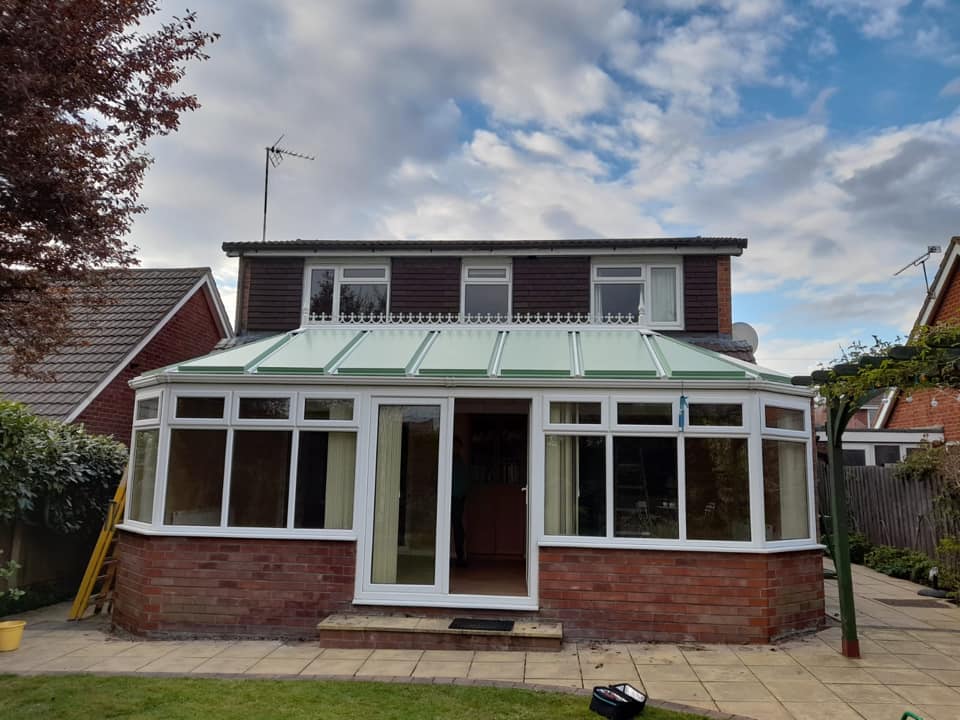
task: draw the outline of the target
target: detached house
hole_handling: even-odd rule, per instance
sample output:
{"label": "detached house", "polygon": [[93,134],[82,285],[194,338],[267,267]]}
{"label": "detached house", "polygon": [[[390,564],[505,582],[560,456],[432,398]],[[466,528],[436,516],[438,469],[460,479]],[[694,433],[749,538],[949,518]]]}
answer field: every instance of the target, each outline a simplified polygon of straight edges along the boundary
{"label": "detached house", "polygon": [[120,555],[114,621],[132,632],[157,636],[181,633],[306,636],[329,615],[487,616],[561,623],[565,638],[758,642],[817,626],[823,617],[822,552],[816,536],[812,488],[810,393],[779,372],[756,366],[749,347],[731,338],[730,264],[747,246],[741,238],[694,238],[539,241],[308,241],[223,244],[239,261],[237,332],[251,342],[139,376],[132,383],[137,395],[128,508],[119,536]]}

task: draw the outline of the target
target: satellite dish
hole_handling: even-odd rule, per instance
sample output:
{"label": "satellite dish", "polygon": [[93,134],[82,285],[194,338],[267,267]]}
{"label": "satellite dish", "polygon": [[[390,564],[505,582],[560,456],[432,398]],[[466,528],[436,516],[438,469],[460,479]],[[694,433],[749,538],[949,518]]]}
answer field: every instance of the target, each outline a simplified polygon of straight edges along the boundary
{"label": "satellite dish", "polygon": [[759,343],[759,337],[756,331],[750,324],[743,322],[737,322],[732,324],[732,335],[734,339],[744,341],[748,343],[754,352],[757,350]]}

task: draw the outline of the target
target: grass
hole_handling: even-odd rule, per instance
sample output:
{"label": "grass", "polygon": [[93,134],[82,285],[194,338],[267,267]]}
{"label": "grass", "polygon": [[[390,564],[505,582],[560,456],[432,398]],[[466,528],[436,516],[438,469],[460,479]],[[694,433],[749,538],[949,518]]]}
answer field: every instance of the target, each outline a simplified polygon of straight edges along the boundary
{"label": "grass", "polygon": [[[71,720],[102,720],[110,718],[162,718],[166,720],[210,720],[242,718],[246,720],[404,719],[459,718],[549,719],[598,718],[588,710],[588,697],[502,688],[319,681],[239,680],[80,676],[0,676],[0,717],[4,720],[34,719]],[[700,716],[675,713],[650,707],[644,711],[641,720],[698,720]]]}

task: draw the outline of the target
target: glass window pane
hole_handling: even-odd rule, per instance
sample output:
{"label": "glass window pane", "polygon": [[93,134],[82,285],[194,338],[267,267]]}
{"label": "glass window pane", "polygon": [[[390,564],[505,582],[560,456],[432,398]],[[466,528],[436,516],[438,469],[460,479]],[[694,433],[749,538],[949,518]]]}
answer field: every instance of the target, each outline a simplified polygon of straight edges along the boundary
{"label": "glass window pane", "polygon": [[304,420],[353,420],[353,400],[345,399],[307,398],[304,405]]}
{"label": "glass window pane", "polygon": [[238,403],[238,415],[240,419],[253,419],[280,420],[289,418],[289,398],[253,397],[240,397]]}
{"label": "glass window pane", "polygon": [[507,268],[467,268],[467,277],[470,279],[506,279],[507,275]]}
{"label": "glass window pane", "polygon": [[739,427],[743,425],[742,404],[708,403],[694,403],[689,405],[689,425],[694,426],[735,426]]}
{"label": "glass window pane", "polygon": [[172,429],[170,435],[170,446],[167,473],[167,485],[164,512],[164,523],[170,525],[192,525],[215,526],[220,525],[223,487],[223,477],[227,431],[223,429]]}
{"label": "glass window pane", "polygon": [[614,463],[614,537],[679,538],[677,460],[677,438],[614,437],[613,441]]}
{"label": "glass window pane", "polygon": [[380,405],[378,417],[371,582],[381,584],[434,585],[436,576],[436,537],[440,418],[440,406]]}
{"label": "glass window pane", "polygon": [[464,315],[487,315],[498,316],[506,318],[509,311],[509,284],[467,284],[464,288]]}
{"label": "glass window pane", "polygon": [[807,539],[810,535],[806,456],[806,443],[764,439],[762,443],[763,451],[764,502],[765,510],[765,535],[767,540]]}
{"label": "glass window pane", "polygon": [[147,420],[159,418],[160,396],[153,397],[137,400],[136,405],[135,420]]}
{"label": "glass window pane", "polygon": [[636,320],[643,295],[643,285],[638,283],[624,284],[597,284],[596,289],[596,313],[602,319],[609,320],[613,319]]}
{"label": "glass window pane", "polygon": [[597,278],[624,278],[622,277],[638,278],[642,277],[642,266],[615,266],[611,267],[599,267],[595,268]]}
{"label": "glass window pane", "polygon": [[545,508],[544,530],[546,535],[577,536],[606,536],[606,503],[605,438],[592,436],[569,436],[547,435],[545,439]]}
{"label": "glass window pane", "polygon": [[653,268],[650,273],[651,291],[651,298],[650,321],[655,322],[677,322],[677,271],[673,268]]}
{"label": "glass window pane", "polygon": [[601,424],[601,402],[550,402],[550,424],[568,424],[597,425]]}
{"label": "glass window pane", "polygon": [[766,427],[779,429],[803,431],[805,427],[803,410],[766,405],[764,411]]}
{"label": "glass window pane", "polygon": [[385,314],[387,309],[387,297],[388,285],[384,283],[375,284],[343,283],[340,289],[340,306],[339,311],[341,315],[362,314]]}
{"label": "glass window pane", "polygon": [[134,446],[132,462],[132,472],[129,491],[131,495],[130,508],[130,519],[136,521],[147,523],[151,523],[154,503],[154,494],[156,477],[157,455],[159,436],[159,429],[139,430],[134,433]]}
{"label": "glass window pane", "polygon": [[622,402],[617,404],[617,423],[623,425],[673,425],[673,405],[668,403]]}
{"label": "glass window pane", "polygon": [[353,516],[356,446],[356,434],[352,432],[326,432],[300,431],[299,441],[297,478],[294,520],[294,527],[317,529],[351,529]]}
{"label": "glass window pane", "polygon": [[232,527],[262,527],[281,528],[286,526],[287,507],[292,435],[292,431],[272,431],[234,430],[228,523]]}
{"label": "glass window pane", "polygon": [[382,267],[353,267],[353,268],[343,268],[343,277],[346,279],[386,279],[386,269]]}
{"label": "glass window pane", "polygon": [[898,445],[876,445],[874,449],[875,451],[875,464],[879,466],[894,465],[901,462],[900,453],[900,449]]}
{"label": "glass window pane", "polygon": [[334,269],[313,269],[311,275],[310,315],[331,317],[333,312],[334,274]]}
{"label": "glass window pane", "polygon": [[687,535],[690,540],[750,541],[751,537],[747,439],[725,438],[701,438],[688,436],[685,441],[686,496],[687,512]]}
{"label": "glass window pane", "polygon": [[176,413],[177,418],[190,418],[219,419],[223,418],[225,401],[225,397],[209,397],[181,396],[177,398]]}
{"label": "glass window pane", "polygon": [[843,449],[842,452],[843,464],[846,466],[859,466],[861,467],[866,465],[866,451],[862,449]]}

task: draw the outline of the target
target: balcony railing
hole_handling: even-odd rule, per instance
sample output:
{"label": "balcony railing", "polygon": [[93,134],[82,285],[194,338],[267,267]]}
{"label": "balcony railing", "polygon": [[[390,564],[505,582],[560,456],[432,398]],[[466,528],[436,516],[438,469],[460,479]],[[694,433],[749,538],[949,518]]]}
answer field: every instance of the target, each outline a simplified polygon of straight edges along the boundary
{"label": "balcony railing", "polygon": [[352,325],[358,324],[393,325],[462,325],[485,326],[524,325],[551,326],[562,325],[596,325],[645,326],[645,316],[641,308],[639,314],[541,313],[522,313],[509,315],[489,314],[433,313],[351,313],[336,315],[304,313],[303,320],[308,325],[321,324],[325,325],[336,324]]}

